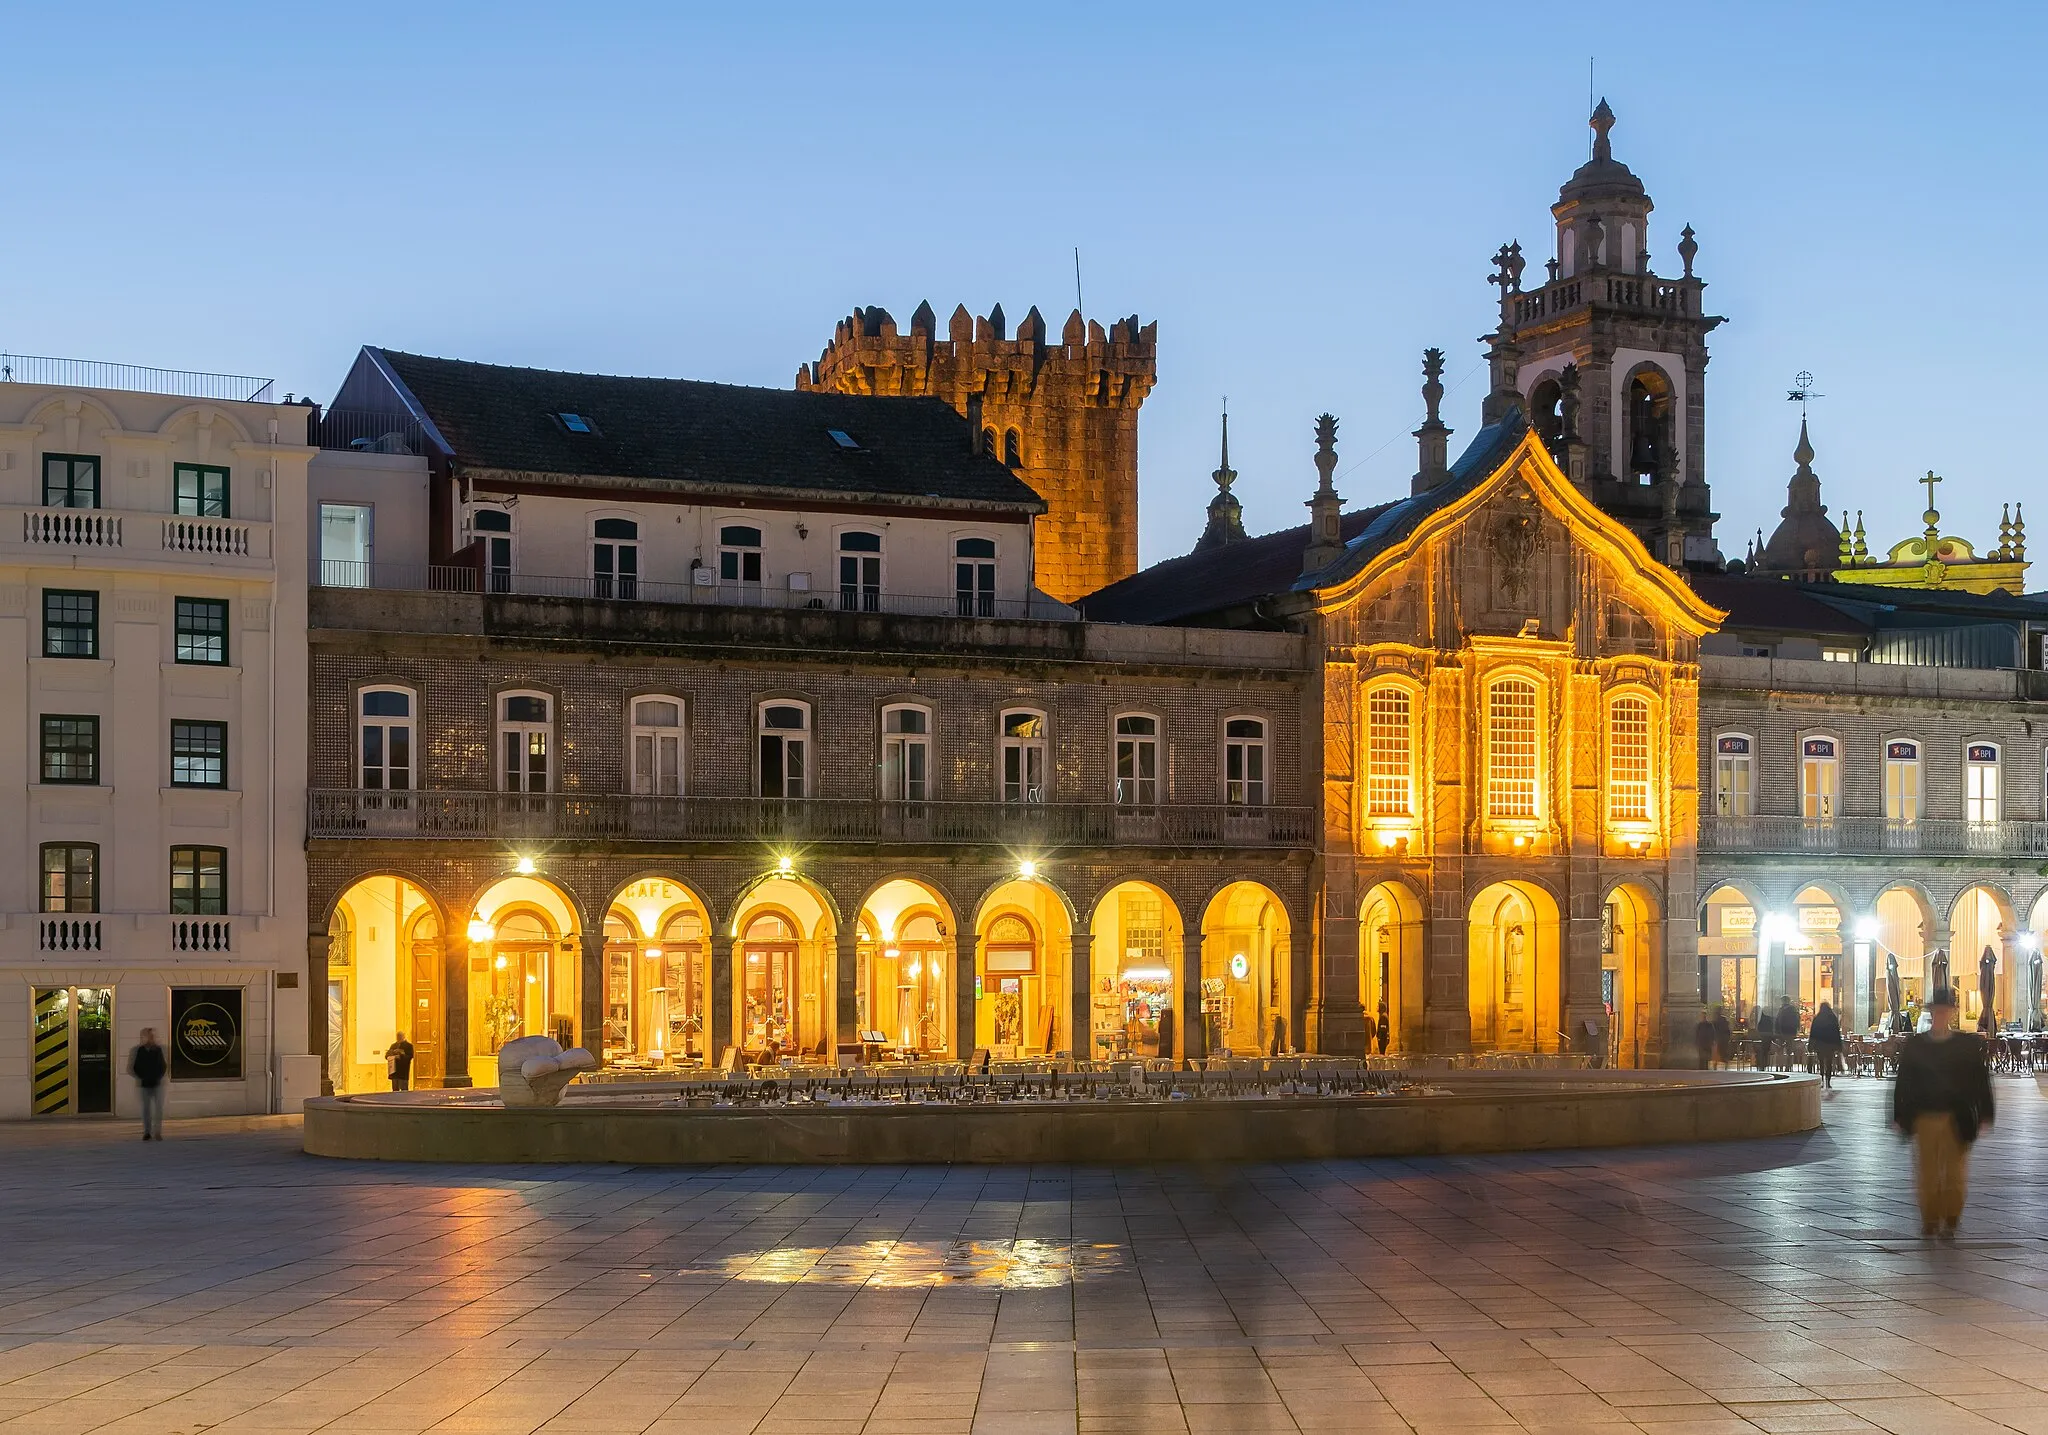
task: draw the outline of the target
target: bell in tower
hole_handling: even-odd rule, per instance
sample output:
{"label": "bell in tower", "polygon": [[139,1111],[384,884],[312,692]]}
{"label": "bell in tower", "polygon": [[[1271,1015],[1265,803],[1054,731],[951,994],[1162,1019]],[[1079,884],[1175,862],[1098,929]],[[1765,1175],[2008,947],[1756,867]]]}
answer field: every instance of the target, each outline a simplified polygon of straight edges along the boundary
{"label": "bell in tower", "polygon": [[1524,289],[1520,245],[1505,246],[1495,257],[1501,322],[1488,338],[1493,374],[1491,407],[1517,401],[1573,478],[1602,508],[1631,527],[1655,556],[1673,567],[1719,568],[1704,448],[1706,337],[1722,320],[1703,313],[1703,282],[1692,272],[1697,245],[1688,226],[1675,249],[1683,272],[1674,279],[1653,272],[1649,228],[1653,204],[1640,179],[1612,154],[1613,111],[1603,99],[1591,116],[1592,156],[1565,182],[1553,207],[1555,250],[1540,287]]}

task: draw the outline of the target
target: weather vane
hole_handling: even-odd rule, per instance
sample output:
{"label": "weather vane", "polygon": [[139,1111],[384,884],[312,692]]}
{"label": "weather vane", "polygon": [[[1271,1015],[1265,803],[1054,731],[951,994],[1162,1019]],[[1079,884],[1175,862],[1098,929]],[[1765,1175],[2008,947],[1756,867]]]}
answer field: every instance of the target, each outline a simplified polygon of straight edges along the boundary
{"label": "weather vane", "polygon": [[1806,406],[1809,400],[1826,397],[1813,390],[1814,376],[1810,371],[1803,370],[1795,375],[1794,386],[1787,394],[1788,400],[1799,402],[1802,407],[1802,422],[1807,417]]}

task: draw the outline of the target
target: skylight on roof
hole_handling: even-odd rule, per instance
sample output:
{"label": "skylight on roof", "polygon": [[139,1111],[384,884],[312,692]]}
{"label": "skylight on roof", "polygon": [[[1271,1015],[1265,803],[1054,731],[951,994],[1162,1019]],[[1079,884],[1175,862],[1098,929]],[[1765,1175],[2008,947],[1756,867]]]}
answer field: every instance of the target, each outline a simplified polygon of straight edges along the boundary
{"label": "skylight on roof", "polygon": [[568,432],[576,434],[590,434],[594,432],[594,427],[590,420],[578,414],[570,412],[557,413],[557,418]]}
{"label": "skylight on roof", "polygon": [[849,434],[843,430],[835,428],[827,430],[829,436],[841,449],[856,450],[860,448],[859,443]]}

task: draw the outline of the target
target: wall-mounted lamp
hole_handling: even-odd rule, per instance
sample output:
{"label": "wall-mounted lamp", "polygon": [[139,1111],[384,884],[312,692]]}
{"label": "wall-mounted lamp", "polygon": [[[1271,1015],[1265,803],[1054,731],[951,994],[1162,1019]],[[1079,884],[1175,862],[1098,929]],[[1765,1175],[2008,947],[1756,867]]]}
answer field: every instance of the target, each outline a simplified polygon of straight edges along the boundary
{"label": "wall-mounted lamp", "polygon": [[793,872],[794,864],[793,859],[788,856],[782,856],[777,859],[777,870],[779,874],[787,875]]}
{"label": "wall-mounted lamp", "polygon": [[663,956],[663,948],[658,945],[649,945],[645,950],[645,956],[649,958],[658,959]]}
{"label": "wall-mounted lamp", "polygon": [[535,860],[527,856],[522,856],[517,859],[515,870],[519,875],[528,876],[534,875],[537,870]]}
{"label": "wall-mounted lamp", "polygon": [[1790,918],[1784,914],[1775,912],[1764,915],[1761,927],[1763,937],[1766,942],[1782,944],[1790,939],[1794,931],[1794,927]]}
{"label": "wall-mounted lamp", "polygon": [[2021,931],[2016,938],[2017,945],[2022,952],[2033,953],[2041,947],[2041,939],[2037,934],[2031,931]]}
{"label": "wall-mounted lamp", "polygon": [[1018,866],[1018,874],[1020,879],[1028,881],[1036,877],[1038,868],[1036,862],[1028,859],[1020,862]]}
{"label": "wall-mounted lamp", "polygon": [[1856,919],[1853,929],[1855,939],[1864,942],[1874,942],[1881,932],[1881,923],[1873,916],[1863,916]]}
{"label": "wall-mounted lamp", "polygon": [[1515,833],[1512,839],[1513,849],[1520,850],[1526,849],[1530,844],[1530,837],[1524,833]]}
{"label": "wall-mounted lamp", "polygon": [[473,917],[467,924],[466,930],[468,939],[471,943],[488,943],[494,939],[495,930],[491,923],[479,917]]}

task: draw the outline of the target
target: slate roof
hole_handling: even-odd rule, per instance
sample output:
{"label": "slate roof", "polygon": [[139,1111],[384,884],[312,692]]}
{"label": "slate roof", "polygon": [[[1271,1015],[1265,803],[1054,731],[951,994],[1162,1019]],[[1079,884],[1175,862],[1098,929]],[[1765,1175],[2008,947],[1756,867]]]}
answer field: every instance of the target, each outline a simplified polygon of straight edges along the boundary
{"label": "slate roof", "polygon": [[[973,453],[974,435],[964,418],[942,399],[850,395],[761,388],[688,380],[623,377],[530,369],[372,350],[399,378],[466,467],[651,482],[675,488],[768,489],[962,502],[1043,511],[1039,496],[994,456]],[[567,413],[587,419],[595,432],[572,433],[557,416]],[[859,445],[850,450],[831,438],[835,428]]]}
{"label": "slate roof", "polygon": [[1701,598],[1730,614],[1721,626],[1724,631],[1754,630],[1867,637],[1874,626],[1812,595],[1809,585],[1773,577],[1697,573],[1688,575],[1692,587]]}
{"label": "slate roof", "polygon": [[1425,493],[1343,515],[1340,530],[1347,549],[1341,558],[1320,573],[1305,576],[1299,571],[1310,529],[1305,525],[1166,560],[1083,599],[1079,604],[1088,620],[1138,624],[1171,624],[1242,606],[1257,599],[1329,585],[1357,569],[1377,553],[1406,537],[1425,517],[1456,499],[1489,476],[1526,433],[1527,423],[1517,409],[1479,433],[1451,469],[1451,478]]}

